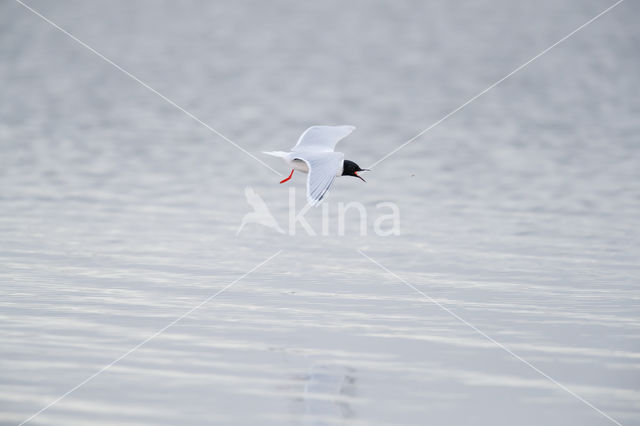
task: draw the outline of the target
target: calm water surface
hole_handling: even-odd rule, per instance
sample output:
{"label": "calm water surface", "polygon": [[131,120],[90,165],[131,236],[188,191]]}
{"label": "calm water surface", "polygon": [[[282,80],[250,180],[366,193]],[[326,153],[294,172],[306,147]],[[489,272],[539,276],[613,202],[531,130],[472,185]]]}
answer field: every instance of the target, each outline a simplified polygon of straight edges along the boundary
{"label": "calm water surface", "polygon": [[[235,233],[248,210],[243,188],[251,186],[265,201],[282,227],[288,226],[288,187],[295,187],[298,211],[304,200],[304,176],[296,173],[287,187],[269,170],[13,1],[4,0],[0,12],[0,423],[16,425],[275,253],[279,255],[32,420],[30,425],[294,424],[605,425],[608,420],[359,254],[359,249],[623,424],[640,424],[640,158],[639,5],[627,1],[370,171],[367,184],[352,178],[337,179],[326,201],[329,211],[329,236],[283,235],[254,223]],[[285,166],[259,151],[289,148],[308,125],[321,123],[357,125],[358,130],[341,145],[347,157],[366,167],[612,4],[606,1],[354,2],[79,2],[28,2],[45,15],[285,175]],[[379,202],[395,202],[400,211],[400,236],[381,237],[372,232]],[[346,236],[338,236],[337,203],[357,200],[367,207],[367,236],[360,236],[355,213],[347,223]],[[320,233],[322,209],[313,209],[306,219]]]}

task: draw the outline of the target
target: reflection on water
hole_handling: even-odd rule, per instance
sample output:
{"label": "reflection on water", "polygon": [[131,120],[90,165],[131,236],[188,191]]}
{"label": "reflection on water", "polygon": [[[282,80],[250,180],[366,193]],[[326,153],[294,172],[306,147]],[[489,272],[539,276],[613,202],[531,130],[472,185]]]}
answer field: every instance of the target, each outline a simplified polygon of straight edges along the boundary
{"label": "reflection on water", "polygon": [[309,419],[309,424],[320,425],[328,424],[325,419],[329,418],[331,423],[336,419],[353,417],[355,413],[349,403],[349,398],[355,396],[355,385],[356,381],[355,370],[351,368],[332,365],[314,364],[310,369],[305,381],[303,398],[305,407],[305,412]]}

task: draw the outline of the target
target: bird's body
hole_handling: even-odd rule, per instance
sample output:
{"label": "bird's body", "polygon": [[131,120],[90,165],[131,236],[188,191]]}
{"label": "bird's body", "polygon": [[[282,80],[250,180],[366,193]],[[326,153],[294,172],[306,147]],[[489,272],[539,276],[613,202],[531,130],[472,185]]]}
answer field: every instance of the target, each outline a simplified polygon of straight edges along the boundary
{"label": "bird's body", "polygon": [[296,170],[304,173],[308,173],[309,171],[309,167],[306,162],[300,159],[296,158],[294,158],[289,162],[294,170]]}
{"label": "bird's body", "polygon": [[282,158],[292,169],[291,174],[280,183],[283,183],[290,179],[295,169],[308,174],[307,185],[307,200],[312,205],[319,204],[337,176],[348,175],[357,177],[364,181],[356,172],[366,170],[362,169],[352,161],[345,160],[343,153],[334,151],[336,143],[350,134],[356,128],[353,126],[312,126],[301,135],[297,143],[289,152],[279,151],[265,152],[266,154]]}

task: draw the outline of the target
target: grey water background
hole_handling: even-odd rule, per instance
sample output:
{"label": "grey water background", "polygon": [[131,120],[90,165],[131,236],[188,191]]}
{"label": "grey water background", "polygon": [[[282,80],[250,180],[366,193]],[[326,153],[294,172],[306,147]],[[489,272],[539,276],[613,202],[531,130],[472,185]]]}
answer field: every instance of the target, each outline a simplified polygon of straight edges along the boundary
{"label": "grey water background", "polygon": [[[235,235],[243,215],[250,211],[243,188],[252,186],[286,229],[289,187],[296,188],[298,211],[304,202],[304,176],[297,173],[285,187],[278,176],[11,0],[3,0],[0,11],[0,424],[17,424],[273,254],[281,254],[32,420],[39,425],[286,424],[599,425],[612,423],[357,253],[358,248],[623,424],[640,424],[640,306],[639,282],[640,172],[639,3],[625,2],[369,172],[366,184],[354,178],[338,178],[328,196],[330,235],[311,237],[299,228],[293,237],[251,223]],[[353,124],[359,128],[338,147],[365,168],[614,2],[598,1],[197,2],[89,1],[28,1],[45,15],[285,175],[287,167],[259,151],[290,148],[304,128],[313,124]],[[336,235],[337,203],[357,200],[367,206],[368,236],[359,236],[357,218],[350,218],[345,236]],[[401,214],[400,236],[380,237],[372,231],[380,202],[396,202]],[[319,233],[321,208],[306,215]]]}

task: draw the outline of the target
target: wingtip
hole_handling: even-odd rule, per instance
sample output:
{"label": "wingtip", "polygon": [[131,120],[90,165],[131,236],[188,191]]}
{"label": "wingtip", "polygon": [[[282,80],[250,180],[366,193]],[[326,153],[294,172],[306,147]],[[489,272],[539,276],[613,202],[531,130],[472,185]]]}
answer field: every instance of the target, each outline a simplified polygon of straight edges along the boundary
{"label": "wingtip", "polygon": [[317,200],[313,199],[309,197],[307,197],[307,202],[310,206],[315,207],[316,207],[320,204],[322,200],[321,199]]}

